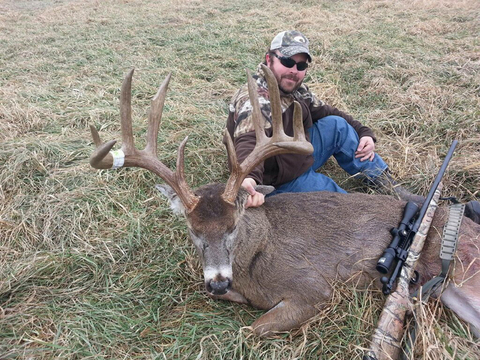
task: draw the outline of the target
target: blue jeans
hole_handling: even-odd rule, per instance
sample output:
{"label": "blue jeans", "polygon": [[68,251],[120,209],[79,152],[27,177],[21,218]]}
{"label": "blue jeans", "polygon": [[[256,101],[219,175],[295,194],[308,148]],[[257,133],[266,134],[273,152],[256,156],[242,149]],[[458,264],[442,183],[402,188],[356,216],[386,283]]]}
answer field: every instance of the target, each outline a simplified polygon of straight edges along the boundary
{"label": "blue jeans", "polygon": [[314,162],[311,168],[297,178],[276,188],[270,195],[286,192],[298,192],[327,191],[345,193],[347,192],[339,187],[333,180],[326,176],[316,172],[332,155],[341,167],[350,175],[360,175],[363,177],[374,179],[386,170],[388,166],[377,153],[372,161],[367,160],[362,162],[354,156],[358,147],[359,141],[358,135],[352,126],[349,125],[343,117],[335,116],[327,116],[315,122],[309,130],[310,140],[314,148]]}

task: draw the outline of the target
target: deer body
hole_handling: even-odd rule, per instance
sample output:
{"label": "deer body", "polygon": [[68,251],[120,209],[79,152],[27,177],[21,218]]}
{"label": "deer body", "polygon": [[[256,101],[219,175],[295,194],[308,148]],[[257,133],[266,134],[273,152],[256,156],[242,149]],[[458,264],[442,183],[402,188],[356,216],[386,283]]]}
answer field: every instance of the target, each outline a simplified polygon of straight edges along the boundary
{"label": "deer body", "polygon": [[[269,311],[256,320],[252,326],[258,335],[267,335],[296,328],[313,316],[331,296],[333,281],[352,282],[364,288],[372,283],[380,287],[379,275],[375,264],[391,241],[390,229],[398,225],[402,217],[405,203],[386,195],[346,194],[325,192],[281,194],[269,197],[262,207],[249,209],[240,212],[234,237],[214,246],[208,245],[211,235],[195,225],[199,222],[190,220],[190,215],[186,215],[191,237],[202,259],[207,293],[217,299],[224,299],[249,304],[257,308]],[[473,325],[473,331],[480,328],[480,226],[465,217],[461,229],[453,281],[444,293],[447,305],[462,318]],[[439,258],[442,230],[448,215],[446,209],[440,207],[436,213],[420,259],[416,268],[420,275],[418,287],[441,272],[441,262]],[[228,284],[227,277],[231,283],[219,292],[212,291],[210,281]],[[219,249],[227,249],[224,259],[219,259]],[[246,194],[239,194],[238,206],[242,206],[242,198],[246,198]],[[212,201],[211,208],[220,206]]]}
{"label": "deer body", "polygon": [[[405,203],[388,196],[357,194],[343,194],[324,192],[279,194],[268,198],[264,205],[258,208],[244,209],[248,194],[241,186],[242,181],[254,168],[268,157],[286,153],[308,154],[313,151],[312,145],[306,140],[299,103],[294,103],[294,134],[286,134],[283,128],[279,91],[275,78],[268,68],[264,67],[269,88],[272,116],[272,137],[267,137],[262,126],[262,118],[253,80],[249,75],[249,91],[258,145],[240,165],[237,160],[231,138],[226,134],[225,138],[231,173],[227,183],[207,185],[192,191],[185,181],[183,159],[186,139],[180,144],[175,173],[167,167],[157,158],[157,138],[169,75],[152,101],[145,150],[139,150],[134,147],[131,113],[131,84],[133,69],[125,78],[121,92],[122,147],[119,151],[110,152],[116,141],[102,142],[95,128],[91,127],[92,135],[96,148],[89,161],[94,168],[103,169],[122,166],[142,167],[158,175],[167,183],[156,187],[169,199],[173,211],[185,216],[189,233],[202,261],[206,291],[210,297],[245,303],[268,311],[251,325],[257,335],[265,335],[296,328],[313,316],[332,294],[331,284],[336,280],[366,286],[372,283],[379,285],[379,274],[375,268],[377,260],[391,241],[390,229],[398,226],[403,214]],[[451,282],[440,297],[461,318],[470,323],[475,334],[480,337],[480,225],[465,217],[462,222]],[[421,275],[420,284],[439,274],[441,266],[439,255],[442,230],[447,218],[447,209],[438,208],[435,214],[417,269]],[[257,191],[269,191],[264,187],[258,187]]]}

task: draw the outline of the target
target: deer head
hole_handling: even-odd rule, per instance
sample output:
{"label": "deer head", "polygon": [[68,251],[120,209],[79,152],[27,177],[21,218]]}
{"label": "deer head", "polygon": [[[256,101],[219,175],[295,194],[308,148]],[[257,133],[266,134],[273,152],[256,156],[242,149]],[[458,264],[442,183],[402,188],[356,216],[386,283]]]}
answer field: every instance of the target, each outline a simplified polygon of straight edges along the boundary
{"label": "deer head", "polygon": [[238,233],[237,225],[244,212],[244,206],[248,193],[241,188],[242,181],[257,165],[269,157],[286,153],[309,154],[313,152],[313,147],[306,139],[302,121],[301,106],[295,102],[294,107],[294,136],[286,135],[283,128],[279,89],[274,76],[268,67],[263,66],[269,90],[271,104],[273,136],[266,137],[255,82],[248,71],[248,87],[256,136],[256,146],[250,155],[240,164],[237,160],[233,143],[226,129],[224,136],[229,159],[232,169],[227,184],[213,184],[204,186],[192,191],[184,179],[184,150],[188,137],[183,140],[179,147],[175,173],[167,167],[157,158],[157,139],[167,87],[170,79],[170,74],[165,79],[151,103],[146,147],[142,150],[135,149],[132,131],[131,104],[131,86],[133,70],[128,73],[122,85],[120,106],[122,139],[122,146],[118,151],[111,151],[117,141],[102,142],[95,127],[91,126],[91,132],[96,148],[90,159],[91,166],[98,169],[125,167],[139,167],[149,170],[164,180],[166,184],[155,186],[169,199],[172,210],[185,216],[190,236],[202,260],[206,289],[212,295],[224,295],[230,287],[232,280],[232,248]]}

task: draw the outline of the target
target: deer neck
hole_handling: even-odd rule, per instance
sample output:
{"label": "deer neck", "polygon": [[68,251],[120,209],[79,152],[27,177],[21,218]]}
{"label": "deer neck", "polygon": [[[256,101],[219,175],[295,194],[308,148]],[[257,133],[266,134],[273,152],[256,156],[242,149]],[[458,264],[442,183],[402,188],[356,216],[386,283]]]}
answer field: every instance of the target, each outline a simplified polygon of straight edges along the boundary
{"label": "deer neck", "polygon": [[270,231],[270,224],[263,208],[251,208],[246,211],[238,225],[238,234],[234,248],[233,269],[234,273],[240,274],[248,271],[252,262],[266,247],[268,240],[268,235]]}

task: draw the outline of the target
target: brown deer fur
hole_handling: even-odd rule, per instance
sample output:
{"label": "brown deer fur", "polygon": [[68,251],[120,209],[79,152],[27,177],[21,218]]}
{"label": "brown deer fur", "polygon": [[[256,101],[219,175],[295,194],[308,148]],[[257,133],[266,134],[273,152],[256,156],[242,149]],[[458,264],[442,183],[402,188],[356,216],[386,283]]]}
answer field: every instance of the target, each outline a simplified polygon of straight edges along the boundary
{"label": "brown deer fur", "polygon": [[[209,203],[198,210],[202,212],[201,216],[195,215],[196,209],[186,217],[191,237],[196,245],[204,267],[209,269],[206,279],[206,288],[212,278],[228,278],[222,272],[231,264],[232,269],[231,282],[225,294],[208,293],[214,298],[231,300],[248,304],[269,311],[254,322],[253,329],[259,335],[267,335],[296,328],[313,316],[330,297],[332,289],[331,285],[334,280],[355,282],[358,286],[366,286],[373,282],[380,287],[379,274],[375,268],[377,261],[391,240],[390,229],[398,225],[402,217],[405,203],[387,195],[343,194],[326,192],[281,194],[269,197],[262,207],[242,210],[246,195],[242,190],[238,197],[235,217],[231,212],[228,220],[215,215],[216,210],[209,213],[206,209],[222,209],[225,205],[221,199],[210,196],[204,197],[204,192],[216,191],[221,194],[222,185],[213,185],[200,188],[194,193],[202,199],[207,198]],[[444,293],[446,304],[464,320],[470,323],[478,337],[480,325],[480,225],[464,217],[460,232],[460,239],[453,268],[452,280]],[[420,259],[416,268],[420,274],[418,287],[441,272],[441,262],[439,258],[441,235],[448,214],[446,208],[438,207]],[[233,227],[235,232],[234,240],[228,240]],[[219,260],[220,249],[225,249],[224,258]],[[198,222],[199,216],[207,220]]]}

